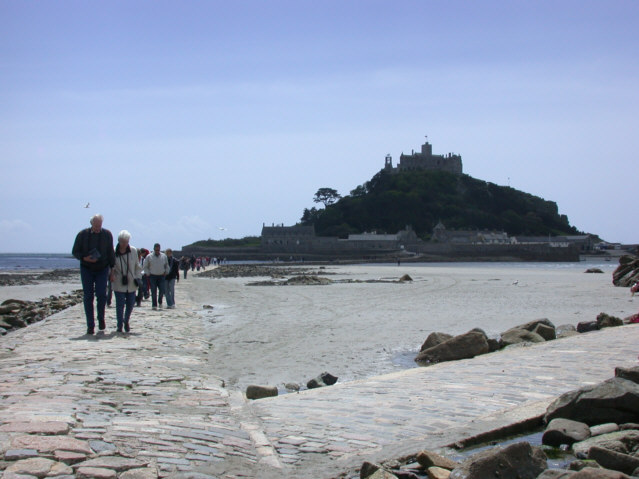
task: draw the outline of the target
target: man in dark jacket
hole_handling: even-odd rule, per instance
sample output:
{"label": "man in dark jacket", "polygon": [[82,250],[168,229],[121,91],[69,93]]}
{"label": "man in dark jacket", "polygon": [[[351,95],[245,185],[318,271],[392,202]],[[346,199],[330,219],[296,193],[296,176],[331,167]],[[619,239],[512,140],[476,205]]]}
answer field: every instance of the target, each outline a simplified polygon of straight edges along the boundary
{"label": "man in dark jacket", "polygon": [[165,278],[166,284],[165,288],[166,292],[167,305],[167,309],[175,309],[175,285],[176,281],[179,281],[179,269],[180,261],[173,257],[172,250],[167,248],[166,250],[166,254],[168,261],[169,268],[169,272]]}
{"label": "man in dark jacket", "polygon": [[72,252],[73,256],[80,260],[80,270],[83,289],[83,296],[87,327],[87,334],[91,336],[95,332],[94,303],[94,297],[97,298],[97,313],[99,329],[105,330],[105,308],[107,296],[107,282],[110,269],[115,265],[115,256],[112,235],[110,231],[102,228],[103,219],[102,215],[98,214],[92,217],[90,221],[91,227],[80,231],[76,237]]}

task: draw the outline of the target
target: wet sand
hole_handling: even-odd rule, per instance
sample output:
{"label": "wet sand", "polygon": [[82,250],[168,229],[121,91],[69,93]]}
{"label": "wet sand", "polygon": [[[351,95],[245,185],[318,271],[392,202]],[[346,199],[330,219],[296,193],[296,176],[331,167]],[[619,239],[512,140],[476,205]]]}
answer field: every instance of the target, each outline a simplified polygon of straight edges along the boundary
{"label": "wet sand", "polygon": [[[232,278],[214,279],[191,276],[176,287],[183,289],[190,307],[198,312],[208,324],[205,333],[211,344],[211,373],[224,378],[228,385],[243,390],[250,384],[283,385],[290,382],[305,385],[308,380],[325,371],[340,377],[340,382],[366,378],[414,366],[412,359],[427,336],[434,331],[458,334],[480,326],[491,338],[513,326],[539,318],[549,318],[556,326],[594,320],[601,311],[622,318],[638,312],[639,299],[633,301],[627,288],[613,287],[610,276],[616,265],[605,266],[604,274],[584,274],[590,264],[502,264],[370,265],[326,266],[327,277],[334,280],[347,279],[369,280],[394,279],[408,273],[415,281],[408,283],[341,283],[319,286],[248,286],[249,282],[267,278]],[[204,304],[214,305],[212,310],[201,309]]]}

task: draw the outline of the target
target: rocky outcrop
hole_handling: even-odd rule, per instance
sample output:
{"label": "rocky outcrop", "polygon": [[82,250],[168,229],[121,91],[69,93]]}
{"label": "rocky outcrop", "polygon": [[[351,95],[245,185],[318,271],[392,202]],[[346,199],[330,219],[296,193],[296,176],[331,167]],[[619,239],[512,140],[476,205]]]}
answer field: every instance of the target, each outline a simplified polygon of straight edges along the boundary
{"label": "rocky outcrop", "polygon": [[545,318],[532,321],[509,329],[501,334],[500,345],[503,347],[524,342],[533,342],[531,343],[543,342],[547,340],[551,340],[556,338],[556,332],[554,324]]}
{"label": "rocky outcrop", "polygon": [[39,321],[51,315],[82,302],[82,291],[78,290],[71,293],[58,296],[53,295],[36,302],[13,299],[5,300],[0,306],[0,334],[4,335],[9,331],[25,327],[29,324]]}
{"label": "rocky outcrop", "polygon": [[450,475],[450,479],[502,479],[506,478],[535,479],[547,468],[547,458],[541,449],[533,446],[526,442],[521,442],[502,447],[496,447],[473,455],[453,470]]}
{"label": "rocky outcrop", "polygon": [[597,317],[596,322],[597,320],[598,329],[600,329],[608,327],[612,327],[621,326],[624,324],[622,319],[617,317],[612,316],[602,312]]}
{"label": "rocky outcrop", "polygon": [[619,265],[613,273],[613,279],[612,281],[615,286],[628,287],[632,286],[634,283],[639,282],[639,257],[632,255],[624,255],[619,258]]}
{"label": "rocky outcrop", "polygon": [[484,354],[490,351],[486,336],[483,332],[471,331],[470,332],[456,336],[435,346],[423,350],[416,356],[415,361],[424,364],[429,364],[447,361],[471,358],[481,354]]}

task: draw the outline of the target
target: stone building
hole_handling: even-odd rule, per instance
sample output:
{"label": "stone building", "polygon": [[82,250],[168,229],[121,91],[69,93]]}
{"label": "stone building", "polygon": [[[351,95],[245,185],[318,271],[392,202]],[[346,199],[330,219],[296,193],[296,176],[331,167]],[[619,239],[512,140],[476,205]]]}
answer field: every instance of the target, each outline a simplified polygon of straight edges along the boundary
{"label": "stone building", "polygon": [[462,160],[460,155],[451,153],[444,155],[433,155],[432,150],[432,145],[426,141],[421,148],[421,152],[412,151],[410,155],[401,154],[399,164],[394,168],[392,164],[392,156],[386,155],[384,170],[392,173],[396,173],[402,171],[408,171],[428,169],[433,169],[447,171],[459,175],[463,174]]}

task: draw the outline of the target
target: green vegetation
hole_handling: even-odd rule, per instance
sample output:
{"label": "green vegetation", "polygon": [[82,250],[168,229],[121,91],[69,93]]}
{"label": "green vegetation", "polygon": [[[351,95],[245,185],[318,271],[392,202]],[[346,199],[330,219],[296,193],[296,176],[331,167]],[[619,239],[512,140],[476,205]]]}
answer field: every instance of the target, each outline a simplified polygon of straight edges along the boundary
{"label": "green vegetation", "polygon": [[578,230],[569,224],[567,216],[559,215],[556,203],[509,187],[500,186],[465,175],[458,175],[436,170],[409,171],[392,174],[382,170],[369,181],[351,191],[349,196],[345,196],[322,209],[305,209],[300,223],[304,225],[314,225],[316,233],[321,236],[336,236],[345,237],[349,234],[375,230],[379,232],[395,233],[410,224],[420,237],[428,239],[435,225],[441,220],[447,229],[504,231],[511,235],[566,235],[581,234]]}
{"label": "green vegetation", "polygon": [[220,240],[214,240],[209,238],[208,240],[202,240],[195,242],[187,246],[200,247],[252,247],[250,246],[256,247],[260,245],[260,236],[248,236],[238,239],[227,238]]}

